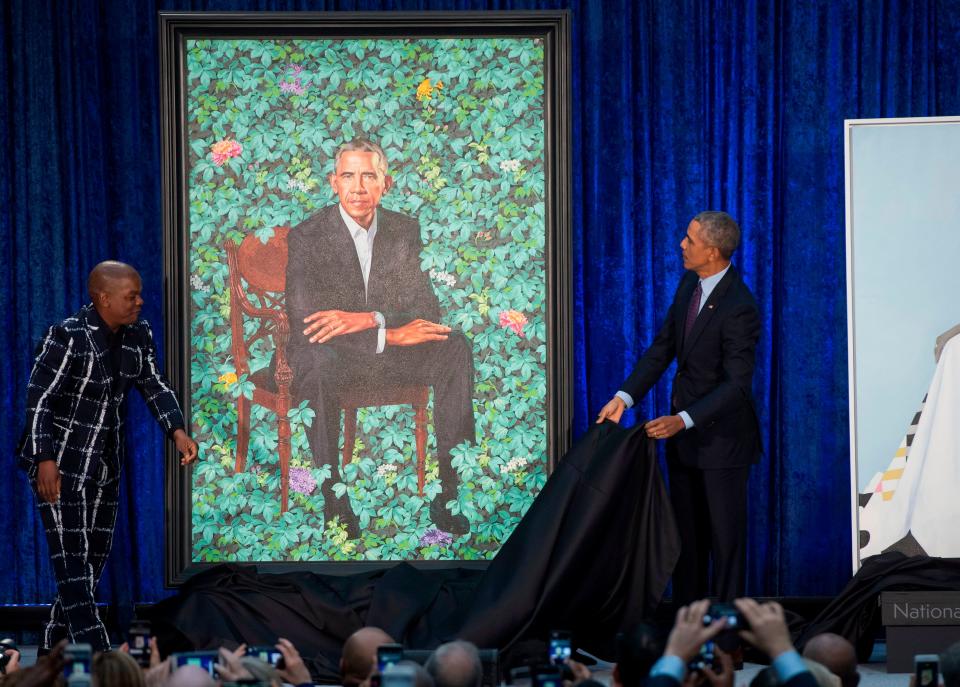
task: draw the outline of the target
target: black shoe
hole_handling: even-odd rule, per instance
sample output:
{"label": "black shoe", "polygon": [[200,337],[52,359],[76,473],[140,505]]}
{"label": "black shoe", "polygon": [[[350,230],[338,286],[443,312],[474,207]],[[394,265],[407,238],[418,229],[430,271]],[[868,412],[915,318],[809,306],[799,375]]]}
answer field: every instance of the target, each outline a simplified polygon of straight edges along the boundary
{"label": "black shoe", "polygon": [[445,504],[448,500],[452,500],[452,497],[441,492],[431,503],[429,509],[430,517],[436,528],[450,533],[454,535],[462,535],[470,532],[470,525],[468,519],[462,513],[454,514],[447,509]]}

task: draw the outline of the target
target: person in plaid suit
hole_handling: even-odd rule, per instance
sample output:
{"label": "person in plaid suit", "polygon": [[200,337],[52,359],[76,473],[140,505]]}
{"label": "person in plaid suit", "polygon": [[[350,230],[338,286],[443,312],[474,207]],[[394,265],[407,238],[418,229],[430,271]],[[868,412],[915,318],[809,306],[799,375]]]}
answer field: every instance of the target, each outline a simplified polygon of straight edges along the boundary
{"label": "person in plaid suit", "polygon": [[31,480],[44,526],[58,591],[42,640],[41,651],[47,651],[62,639],[91,644],[97,651],[110,650],[110,639],[95,607],[94,592],[112,544],[123,455],[121,405],[131,385],[141,393],[154,417],[176,445],[183,466],[195,461],[199,448],[184,430],[184,421],[176,396],[158,366],[149,323],[138,318],[142,304],[140,276],[132,266],[110,260],[97,265],[89,275],[88,288],[92,302],[70,317],[50,327],[38,347],[27,391],[26,425],[18,451],[18,461]]}

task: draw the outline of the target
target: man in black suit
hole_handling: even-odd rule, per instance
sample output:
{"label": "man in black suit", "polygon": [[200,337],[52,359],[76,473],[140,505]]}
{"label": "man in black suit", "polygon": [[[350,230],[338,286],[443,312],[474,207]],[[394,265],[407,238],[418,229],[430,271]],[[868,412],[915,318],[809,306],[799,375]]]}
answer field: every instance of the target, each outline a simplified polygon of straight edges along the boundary
{"label": "man in black suit", "polygon": [[20,466],[26,470],[35,491],[59,591],[39,649],[47,652],[60,640],[68,637],[75,643],[90,643],[96,651],[110,650],[109,638],[95,606],[94,593],[111,546],[116,514],[120,474],[123,463],[122,404],[131,385],[140,392],[155,418],[182,454],[181,465],[187,465],[197,458],[197,445],[185,432],[182,414],[174,393],[158,367],[149,323],[138,318],[142,304],[140,275],[129,265],[109,260],[96,266],[89,276],[88,289],[92,303],[65,320],[50,327],[39,345],[28,385],[26,425],[18,451]]}
{"label": "man in black suit", "polygon": [[294,373],[293,392],[309,401],[316,415],[308,433],[314,465],[331,465],[333,475],[321,484],[326,519],[338,517],[352,539],[359,536],[358,522],[349,502],[349,491],[338,500],[332,486],[339,477],[338,442],[340,428],[339,389],[362,387],[375,389],[390,384],[425,384],[434,387],[433,415],[442,492],[430,503],[430,517],[439,528],[461,535],[470,529],[466,517],[447,511],[447,503],[456,500],[459,479],[451,461],[451,451],[458,443],[475,441],[472,346],[465,336],[440,323],[441,309],[427,274],[420,267],[422,244],[417,220],[379,207],[380,200],[392,185],[383,148],[364,138],[342,144],[335,155],[335,171],[327,179],[340,202],[319,211],[289,232],[286,280],[286,305],[292,330],[287,354]]}
{"label": "man in black suit", "polygon": [[740,230],[734,219],[724,212],[706,211],[693,218],[681,243],[684,266],[688,271],[680,282],[664,324],[616,396],[603,407],[597,419],[618,422],[624,410],[648,392],[675,359],[677,363],[671,396],[671,414],[645,423],[648,436],[666,440],[671,499],[681,539],[681,553],[673,577],[673,599],[679,605],[709,595],[707,573],[712,553],[715,595],[726,601],[741,596],[744,592],[747,484],[750,466],[760,458],[761,443],[752,394],[755,350],[762,326],[753,296],[729,260],[740,241]]}

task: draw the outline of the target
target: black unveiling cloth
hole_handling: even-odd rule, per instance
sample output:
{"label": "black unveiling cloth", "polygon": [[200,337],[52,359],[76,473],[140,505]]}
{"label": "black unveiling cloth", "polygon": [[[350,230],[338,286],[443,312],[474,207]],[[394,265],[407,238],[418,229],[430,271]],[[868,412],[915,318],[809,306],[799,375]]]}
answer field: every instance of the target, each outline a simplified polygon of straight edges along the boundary
{"label": "black unveiling cloth", "polygon": [[186,582],[178,595],[154,605],[149,614],[164,653],[239,644],[273,644],[277,637],[286,637],[298,647],[316,681],[337,683],[340,650],[345,639],[364,624],[381,627],[409,648],[429,648],[454,637],[467,638],[481,646],[504,649],[522,637],[545,638],[549,628],[576,630],[581,645],[612,636],[621,626],[652,615],[662,595],[679,554],[679,542],[669,501],[657,464],[654,445],[639,426],[627,430],[609,422],[591,429],[564,457],[506,543],[485,571],[461,569],[421,569],[405,563],[372,572],[344,576],[309,573],[259,574],[253,565],[222,565],[204,572]]}
{"label": "black unveiling cloth", "polygon": [[886,591],[960,591],[960,559],[949,559],[924,556],[909,556],[894,551],[873,556],[864,560],[860,569],[843,590],[800,634],[795,643],[800,651],[810,638],[824,632],[832,632],[845,637],[856,647],[858,660],[864,662],[869,659],[875,638],[881,626],[881,609],[878,603],[880,593]]}

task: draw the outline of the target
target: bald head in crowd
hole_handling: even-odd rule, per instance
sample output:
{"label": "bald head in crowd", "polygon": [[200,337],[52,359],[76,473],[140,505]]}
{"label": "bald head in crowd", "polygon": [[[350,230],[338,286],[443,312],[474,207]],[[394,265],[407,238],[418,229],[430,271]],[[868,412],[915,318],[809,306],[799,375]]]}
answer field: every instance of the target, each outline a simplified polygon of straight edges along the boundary
{"label": "bald head in crowd", "polygon": [[960,641],[949,646],[940,656],[940,670],[944,687],[960,687]]}
{"label": "bald head in crowd", "polygon": [[483,675],[481,662],[477,648],[471,643],[464,641],[454,641],[440,646],[435,650],[426,663],[426,668],[432,677],[436,687],[480,687]]}
{"label": "bald head in crowd", "polygon": [[358,685],[367,679],[373,671],[376,665],[377,648],[382,645],[394,643],[394,639],[384,631],[375,627],[364,627],[354,632],[345,642],[340,663],[341,683],[346,687],[353,685]]}
{"label": "bald head in crowd", "polygon": [[198,666],[192,665],[185,665],[175,670],[167,682],[167,687],[217,687],[217,683],[213,679],[206,670]]}
{"label": "bald head in crowd", "polygon": [[845,637],[832,633],[823,633],[815,636],[806,643],[803,652],[803,656],[825,666],[830,672],[839,677],[843,687],[857,687],[860,677],[857,668],[857,660],[855,648]]}

